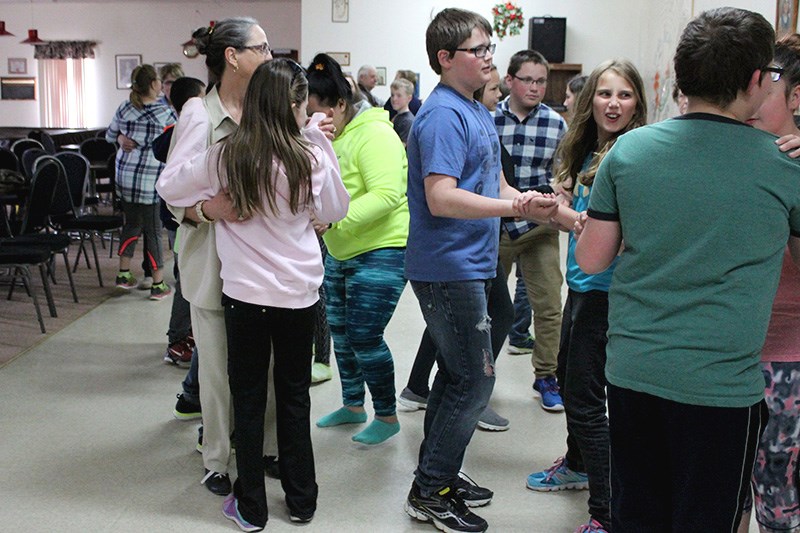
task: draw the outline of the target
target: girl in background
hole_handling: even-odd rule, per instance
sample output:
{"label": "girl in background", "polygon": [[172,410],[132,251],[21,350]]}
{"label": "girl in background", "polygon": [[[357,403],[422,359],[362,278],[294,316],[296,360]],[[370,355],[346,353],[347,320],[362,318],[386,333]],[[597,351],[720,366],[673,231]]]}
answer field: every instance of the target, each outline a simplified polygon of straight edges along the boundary
{"label": "girl in background", "polygon": [[[576,236],[570,231],[567,259],[566,279],[569,290],[564,310],[557,372],[565,407],[568,433],[566,454],[547,470],[531,474],[527,480],[527,488],[537,491],[555,491],[567,489],[589,489],[589,521],[577,529],[575,533],[606,533],[610,531],[609,429],[606,413],[605,370],[608,321],[608,292],[616,261],[604,272],[592,275],[583,274],[575,260]],[[561,206],[558,220],[563,228],[571,229],[578,213],[587,210],[594,177],[603,158],[619,136],[646,123],[647,112],[643,81],[635,66],[627,60],[611,60],[600,64],[589,77],[576,102],[570,128],[559,146],[556,159],[560,162],[556,173],[555,186],[571,194],[572,210]]]}
{"label": "girl in background", "polygon": [[115,280],[116,287],[127,291],[137,286],[137,281],[130,271],[131,262],[139,236],[145,234],[143,254],[151,269],[153,281],[150,290],[150,300],[160,300],[170,293],[171,289],[163,280],[163,265],[159,201],[155,186],[156,181],[165,165],[156,159],[152,150],[152,142],[170,125],[176,121],[176,115],[170,106],[157,102],[162,86],[154,67],[150,65],[142,65],[135,68],[131,76],[131,89],[130,100],[122,103],[117,110],[106,132],[106,140],[120,143],[116,158],[116,188],[125,216],[125,224],[120,235],[119,270]]}

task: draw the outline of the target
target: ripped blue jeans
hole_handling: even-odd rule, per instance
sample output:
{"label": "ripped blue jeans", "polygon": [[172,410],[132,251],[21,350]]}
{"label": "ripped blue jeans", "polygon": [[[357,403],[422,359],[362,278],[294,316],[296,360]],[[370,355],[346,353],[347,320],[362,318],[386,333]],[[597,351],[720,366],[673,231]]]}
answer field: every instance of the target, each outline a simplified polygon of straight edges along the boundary
{"label": "ripped blue jeans", "polygon": [[478,419],[488,403],[495,382],[494,363],[491,341],[491,321],[487,312],[487,298],[492,279],[448,282],[426,282],[410,281],[416,295],[429,332],[437,348],[436,358],[438,369],[429,395],[424,425],[424,437],[420,448],[419,463],[415,473],[415,481],[424,497],[445,486],[450,485],[457,476],[462,464],[466,448],[475,430]]}

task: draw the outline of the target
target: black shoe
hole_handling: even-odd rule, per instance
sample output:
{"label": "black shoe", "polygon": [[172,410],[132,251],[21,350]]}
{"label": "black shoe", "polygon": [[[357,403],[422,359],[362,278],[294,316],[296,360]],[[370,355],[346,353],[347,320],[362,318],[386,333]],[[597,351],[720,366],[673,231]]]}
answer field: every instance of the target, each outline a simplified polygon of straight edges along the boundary
{"label": "black shoe", "polygon": [[210,471],[207,468],[205,477],[201,480],[201,484],[205,485],[208,490],[217,495],[224,496],[229,495],[232,489],[230,479],[228,475]]}
{"label": "black shoe", "polygon": [[198,427],[198,439],[196,447],[196,451],[202,454],[203,450],[203,427],[202,425]]}
{"label": "black shoe", "polygon": [[314,516],[314,512],[307,513],[293,512],[290,511],[290,521],[297,523],[307,523],[311,522]]}
{"label": "black shoe", "polygon": [[264,468],[266,476],[275,479],[280,479],[280,472],[278,460],[278,456],[272,456],[268,455],[263,457]]}
{"label": "black shoe", "polygon": [[176,419],[186,421],[199,418],[202,416],[201,405],[198,403],[194,403],[187,400],[186,399],[184,394],[178,394],[177,396],[178,400],[173,411],[173,414]]}
{"label": "black shoe", "polygon": [[479,486],[467,475],[461,472],[452,485],[455,490],[457,495],[461,498],[468,507],[480,507],[490,503],[493,496],[493,491]]}
{"label": "black shoe", "polygon": [[453,487],[445,487],[427,497],[422,496],[417,485],[413,483],[404,507],[405,511],[413,518],[423,521],[432,521],[437,528],[443,531],[454,532],[472,532],[483,533],[489,528],[486,521],[470,511]]}

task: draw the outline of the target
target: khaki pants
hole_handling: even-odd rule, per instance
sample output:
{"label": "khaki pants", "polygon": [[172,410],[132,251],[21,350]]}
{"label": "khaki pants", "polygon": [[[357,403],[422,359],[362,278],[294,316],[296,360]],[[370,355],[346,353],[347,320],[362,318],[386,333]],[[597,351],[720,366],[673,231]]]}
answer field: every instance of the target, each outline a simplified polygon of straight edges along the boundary
{"label": "khaki pants", "polygon": [[507,277],[514,262],[518,259],[526,287],[527,295],[533,311],[534,336],[536,341],[532,355],[532,363],[537,379],[549,376],[555,376],[560,338],[562,312],[561,289],[563,278],[560,266],[559,237],[558,231],[546,226],[538,226],[514,240],[510,239],[507,233],[503,232],[500,242],[499,257]]}
{"label": "khaki pants", "polygon": [[[198,361],[198,377],[203,424],[203,460],[205,468],[211,471],[228,474],[231,449],[230,437],[233,429],[232,407],[227,368],[227,340],[224,316],[222,309],[212,310],[201,308],[192,304],[190,308],[193,334],[197,345]],[[265,455],[277,455],[274,391],[270,385],[265,421],[265,434],[264,451]]]}

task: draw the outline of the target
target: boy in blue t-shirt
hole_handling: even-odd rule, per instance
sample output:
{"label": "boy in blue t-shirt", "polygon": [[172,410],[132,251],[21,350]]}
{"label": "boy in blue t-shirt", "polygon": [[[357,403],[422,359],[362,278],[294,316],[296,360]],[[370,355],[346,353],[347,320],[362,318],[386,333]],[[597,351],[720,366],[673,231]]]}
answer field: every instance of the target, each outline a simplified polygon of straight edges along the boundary
{"label": "boy in blue t-shirt", "polygon": [[472,94],[490,80],[494,45],[490,42],[491,26],[482,16],[461,9],[444,9],[433,20],[426,31],[426,46],[431,67],[442,79],[417,114],[408,142],[408,198],[411,217],[406,259],[406,274],[418,299],[430,334],[436,344],[438,371],[429,395],[419,462],[405,508],[409,515],[424,521],[434,521],[441,530],[480,532],[487,530],[487,522],[468,510],[468,506],[486,505],[494,493],[463,480],[458,475],[467,445],[491,394],[495,379],[487,307],[488,283],[495,277],[499,237],[499,216],[534,218],[545,222],[557,212],[556,199],[533,192],[521,194],[500,178],[500,145],[491,115],[482,105],[472,99]]}

